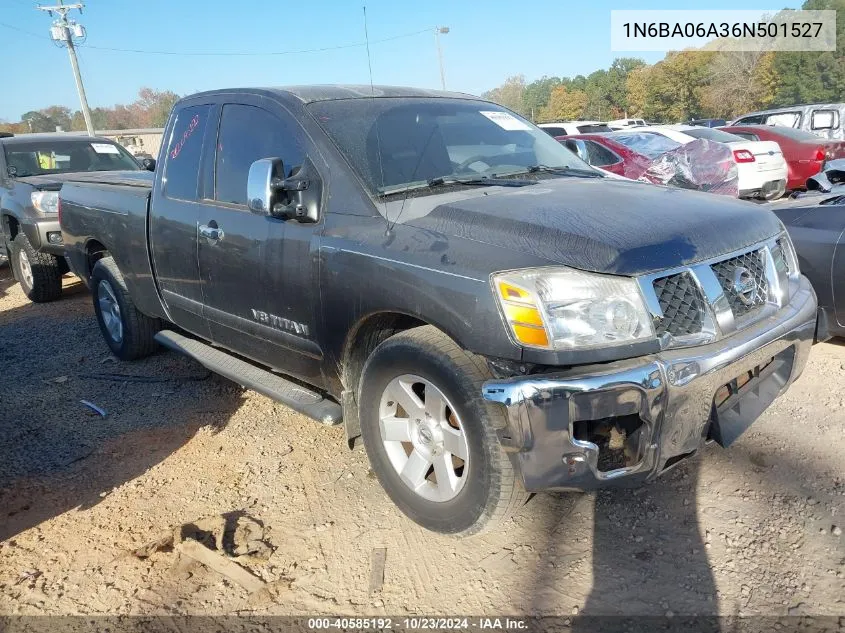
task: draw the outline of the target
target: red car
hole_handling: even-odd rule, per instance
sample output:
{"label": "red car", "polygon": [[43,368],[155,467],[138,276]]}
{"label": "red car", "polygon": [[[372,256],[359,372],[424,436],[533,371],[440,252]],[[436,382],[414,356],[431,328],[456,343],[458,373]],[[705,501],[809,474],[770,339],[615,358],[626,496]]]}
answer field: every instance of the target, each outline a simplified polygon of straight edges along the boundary
{"label": "red car", "polygon": [[845,157],[845,142],[824,139],[806,131],[784,126],[752,125],[719,127],[719,129],[752,141],[775,141],[780,145],[788,170],[786,189],[791,190],[805,188],[807,179],[819,173],[827,160]]}
{"label": "red car", "polygon": [[600,134],[581,134],[554,137],[574,153],[591,165],[631,179],[637,179],[646,171],[652,160],[647,157],[614,140]]}

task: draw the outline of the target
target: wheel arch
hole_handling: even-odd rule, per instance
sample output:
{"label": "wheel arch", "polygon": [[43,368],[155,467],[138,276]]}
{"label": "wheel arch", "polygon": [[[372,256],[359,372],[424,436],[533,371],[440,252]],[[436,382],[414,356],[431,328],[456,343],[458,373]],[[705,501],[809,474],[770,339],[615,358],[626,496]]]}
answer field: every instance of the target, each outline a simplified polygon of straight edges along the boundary
{"label": "wheel arch", "polygon": [[99,241],[95,239],[90,239],[85,243],[85,248],[87,272],[87,277],[90,279],[95,264],[101,259],[110,255],[109,249]]}
{"label": "wheel arch", "polygon": [[358,320],[348,333],[344,342],[341,358],[340,374],[342,385],[356,394],[364,364],[374,349],[385,340],[397,333],[418,327],[429,325],[438,326],[418,316],[399,311],[386,310],[367,314]]}
{"label": "wheel arch", "polygon": [[358,392],[365,363],[375,349],[383,342],[397,333],[428,325],[435,327],[449,336],[438,324],[414,314],[396,310],[382,310],[363,315],[348,332],[341,352],[338,373],[341,385],[341,403],[343,407],[343,423],[349,448],[353,448],[357,440],[361,435],[358,408]]}
{"label": "wheel arch", "polygon": [[3,232],[7,237],[10,243],[16,236],[20,230],[20,222],[17,217],[12,214],[7,210],[3,210],[2,215],[2,228]]}

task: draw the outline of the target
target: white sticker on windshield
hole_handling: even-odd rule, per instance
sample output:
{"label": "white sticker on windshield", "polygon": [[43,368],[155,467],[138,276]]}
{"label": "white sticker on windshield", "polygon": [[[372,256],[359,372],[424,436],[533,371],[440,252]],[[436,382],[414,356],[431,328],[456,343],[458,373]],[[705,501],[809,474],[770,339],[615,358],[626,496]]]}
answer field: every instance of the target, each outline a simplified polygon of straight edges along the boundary
{"label": "white sticker on windshield", "polygon": [[500,111],[480,111],[481,114],[489,119],[503,129],[510,131],[523,130],[529,130],[530,128],[527,124],[521,121],[509,113]]}
{"label": "white sticker on windshield", "polygon": [[114,145],[106,143],[90,143],[95,152],[101,154],[120,154],[119,149]]}

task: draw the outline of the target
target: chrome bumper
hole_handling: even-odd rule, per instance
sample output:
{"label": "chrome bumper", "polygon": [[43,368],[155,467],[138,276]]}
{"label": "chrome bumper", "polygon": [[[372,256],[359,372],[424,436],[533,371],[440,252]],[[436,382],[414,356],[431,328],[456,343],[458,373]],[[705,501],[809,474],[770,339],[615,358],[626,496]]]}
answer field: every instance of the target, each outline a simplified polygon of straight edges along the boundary
{"label": "chrome bumper", "polygon": [[[789,303],[776,313],[731,336],[711,344],[682,349],[669,349],[652,356],[552,373],[487,381],[482,388],[483,398],[506,407],[508,426],[499,432],[502,445],[518,469],[527,490],[584,490],[616,484],[629,485],[652,479],[672,465],[695,452],[710,435],[727,446],[783,392],[803,371],[813,340],[816,322],[816,297],[810,283],[803,275]],[[638,416],[642,424],[637,434],[636,462],[611,470],[599,469],[599,446],[576,436],[575,424],[611,420],[624,416]],[[749,371],[755,376],[719,409],[714,404],[714,396],[723,386]]]}

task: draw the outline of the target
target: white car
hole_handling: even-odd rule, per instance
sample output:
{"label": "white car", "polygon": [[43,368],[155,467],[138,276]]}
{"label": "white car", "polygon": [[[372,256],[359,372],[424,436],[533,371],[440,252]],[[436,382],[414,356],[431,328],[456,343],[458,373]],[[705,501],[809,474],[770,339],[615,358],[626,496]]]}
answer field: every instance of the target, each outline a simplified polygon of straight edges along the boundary
{"label": "white car", "polygon": [[735,135],[716,129],[697,126],[676,125],[639,127],[629,132],[640,134],[655,134],[680,144],[686,144],[699,138],[722,143],[730,147],[737,166],[739,197],[744,198],[758,197],[769,200],[781,197],[785,191],[788,170],[786,161],[778,144],[772,141],[749,141]]}
{"label": "white car", "polygon": [[604,122],[598,121],[563,121],[565,122],[542,123],[537,126],[553,137],[565,136],[568,135],[590,133],[600,133],[613,131]]}

